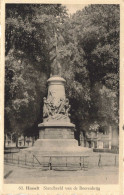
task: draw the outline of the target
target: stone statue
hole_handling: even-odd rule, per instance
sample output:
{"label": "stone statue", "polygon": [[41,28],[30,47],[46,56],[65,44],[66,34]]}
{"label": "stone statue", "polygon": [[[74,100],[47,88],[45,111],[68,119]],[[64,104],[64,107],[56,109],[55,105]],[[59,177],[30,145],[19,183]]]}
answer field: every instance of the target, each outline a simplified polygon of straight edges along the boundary
{"label": "stone statue", "polygon": [[66,97],[66,99],[62,98],[60,98],[59,103],[55,105],[51,98],[47,100],[46,99],[45,97],[44,99],[43,115],[43,116],[48,122],[51,119],[58,120],[67,118],[71,115],[69,114],[70,108],[69,101]]}
{"label": "stone statue", "polygon": [[44,118],[48,117],[52,114],[51,105],[50,107],[50,103],[44,96],[43,100],[44,100],[43,112],[43,116]]}
{"label": "stone statue", "polygon": [[55,54],[53,58],[52,57],[51,66],[51,76],[55,76],[56,75],[61,76],[62,74],[62,70],[61,66],[59,62],[59,58],[58,57],[60,53],[58,47],[58,32],[57,34],[58,29],[55,30],[54,28],[54,33],[55,43],[54,41],[55,48],[54,46],[55,50],[54,52]]}
{"label": "stone statue", "polygon": [[65,114],[65,99],[61,98],[60,101],[60,103],[58,109],[58,113]]}
{"label": "stone statue", "polygon": [[49,112],[48,105],[46,98],[44,96],[43,101],[44,101],[43,112],[43,116],[44,118],[49,116]]}
{"label": "stone statue", "polygon": [[56,75],[61,76],[62,73],[61,66],[57,59],[55,58],[52,64],[51,65],[51,76],[52,76]]}

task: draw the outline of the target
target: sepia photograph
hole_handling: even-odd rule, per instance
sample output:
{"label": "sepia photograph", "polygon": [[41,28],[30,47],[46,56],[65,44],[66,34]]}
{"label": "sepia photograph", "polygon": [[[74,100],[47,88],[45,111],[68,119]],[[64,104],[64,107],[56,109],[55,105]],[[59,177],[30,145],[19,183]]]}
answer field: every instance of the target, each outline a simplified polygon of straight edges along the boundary
{"label": "sepia photograph", "polygon": [[[4,92],[4,184],[53,184],[51,188],[46,185],[45,190],[56,190],[55,184],[77,184],[83,186],[84,184],[93,185],[119,184],[119,149],[120,145],[119,138],[120,134],[119,127],[120,63],[120,4],[79,4],[75,4],[29,3],[5,3],[5,67]],[[99,186],[94,190],[100,191]],[[31,188],[27,185],[26,190]],[[58,187],[61,191],[62,186]]]}

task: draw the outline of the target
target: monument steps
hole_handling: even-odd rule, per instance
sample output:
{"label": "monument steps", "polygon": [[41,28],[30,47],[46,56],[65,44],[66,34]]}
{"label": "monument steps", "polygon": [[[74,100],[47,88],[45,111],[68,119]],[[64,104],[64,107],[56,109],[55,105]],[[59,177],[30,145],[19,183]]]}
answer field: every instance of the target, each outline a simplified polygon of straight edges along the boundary
{"label": "monument steps", "polygon": [[[87,156],[87,152],[89,155],[90,151],[92,154],[93,150],[90,148],[89,148],[78,146],[77,140],[74,140],[73,138],[72,142],[68,143],[68,141],[69,140],[55,140],[55,143],[53,139],[51,145],[51,140],[46,140],[46,142],[45,144],[45,140],[41,140],[39,139],[36,144],[36,145],[32,146],[34,147],[24,149],[23,148],[22,153],[27,153],[27,152],[33,155],[48,156],[66,156],[70,157],[75,156]],[[43,141],[44,145],[42,143],[42,146],[38,144]],[[67,144],[64,145],[60,144],[61,143],[66,143],[67,141]],[[74,146],[73,144],[74,141]],[[58,142],[60,141],[60,143]],[[58,144],[59,143],[59,146]]]}

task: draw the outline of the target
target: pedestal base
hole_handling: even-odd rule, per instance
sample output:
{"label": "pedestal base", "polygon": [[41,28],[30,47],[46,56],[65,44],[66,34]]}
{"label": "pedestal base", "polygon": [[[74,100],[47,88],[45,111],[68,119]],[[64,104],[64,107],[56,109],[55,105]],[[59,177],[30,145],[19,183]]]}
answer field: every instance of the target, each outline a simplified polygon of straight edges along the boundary
{"label": "pedestal base", "polygon": [[35,155],[46,156],[85,156],[83,155],[87,156],[86,150],[87,151],[92,149],[86,148],[84,148],[80,146],[78,146],[78,141],[74,139],[38,139],[35,143],[33,147],[24,150],[22,151],[29,152]]}
{"label": "pedestal base", "polygon": [[63,166],[65,164],[71,164],[75,165],[78,164],[78,166],[86,155],[87,157],[87,151],[89,151],[89,149],[78,146],[78,142],[75,138],[74,140],[74,125],[71,123],[66,124],[68,123],[59,124],[61,123],[53,124],[54,123],[50,124],[43,123],[39,125],[39,139],[35,143],[33,147],[23,150],[23,154],[24,153],[28,154],[28,156],[33,156],[36,162],[43,166],[44,162],[46,167],[47,164],[47,166],[51,164],[53,166],[55,165],[59,167]]}
{"label": "pedestal base", "polygon": [[42,139],[74,139],[74,130],[72,128],[68,127],[69,128],[65,127],[44,127],[46,128],[41,128],[43,129],[39,130],[39,138]]}

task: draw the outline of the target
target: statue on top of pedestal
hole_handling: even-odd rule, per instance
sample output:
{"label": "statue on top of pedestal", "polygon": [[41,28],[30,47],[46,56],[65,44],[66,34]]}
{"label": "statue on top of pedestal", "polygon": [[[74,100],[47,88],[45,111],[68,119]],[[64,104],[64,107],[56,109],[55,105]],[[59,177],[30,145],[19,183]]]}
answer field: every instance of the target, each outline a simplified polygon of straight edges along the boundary
{"label": "statue on top of pedestal", "polygon": [[49,76],[62,76],[62,69],[61,65],[59,61],[59,58],[60,54],[58,45],[59,41],[58,29],[55,30],[54,28],[54,41],[55,39],[54,44],[52,48],[52,56],[53,56],[51,60],[51,75]]}
{"label": "statue on top of pedestal", "polygon": [[62,69],[60,64],[57,58],[56,57],[53,61],[53,63],[51,65],[51,75],[49,76],[56,76],[54,75],[61,76],[62,74]]}
{"label": "statue on top of pedestal", "polygon": [[[65,80],[61,77],[62,73],[62,68],[59,61],[59,57],[58,42],[58,36],[56,32],[55,35],[55,40],[53,48],[54,48],[52,60],[51,58],[51,74],[52,80],[49,79],[48,96],[47,98],[44,98],[43,115],[44,122],[45,121],[61,121],[63,120],[67,122],[68,121],[70,121],[69,116],[71,115],[69,114],[70,108],[69,101],[65,96],[65,88],[64,90],[63,80],[65,83]],[[54,54],[55,51],[55,56]],[[63,90],[63,94],[62,92]]]}

